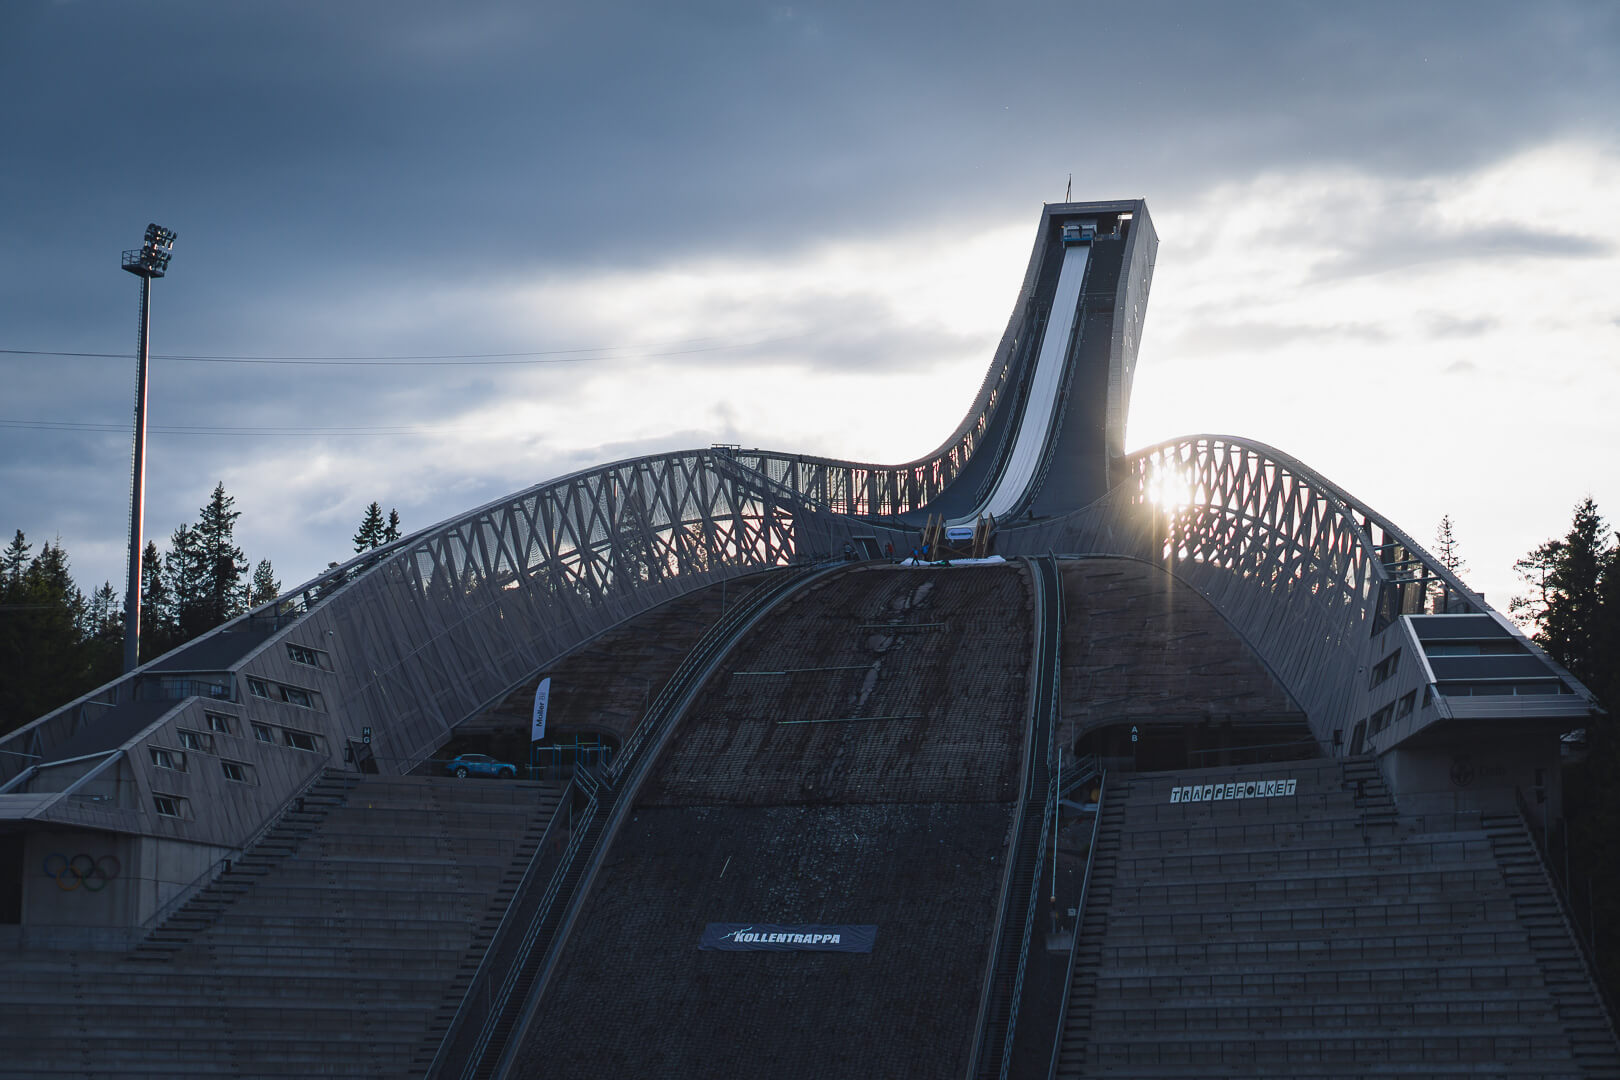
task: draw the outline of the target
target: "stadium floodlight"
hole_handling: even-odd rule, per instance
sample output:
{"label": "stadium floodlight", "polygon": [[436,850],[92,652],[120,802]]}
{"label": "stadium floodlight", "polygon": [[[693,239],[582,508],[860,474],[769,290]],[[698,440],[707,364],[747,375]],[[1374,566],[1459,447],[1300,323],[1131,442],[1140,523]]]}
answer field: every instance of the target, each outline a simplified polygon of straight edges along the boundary
{"label": "stadium floodlight", "polygon": [[147,226],[142,247],[122,252],[122,269],[142,278],[138,340],[137,373],[131,491],[130,542],[124,628],[124,672],[132,672],[139,663],[139,648],[144,486],[147,383],[149,341],[151,280],[164,276],[172,256],[172,249],[177,233],[152,222]]}

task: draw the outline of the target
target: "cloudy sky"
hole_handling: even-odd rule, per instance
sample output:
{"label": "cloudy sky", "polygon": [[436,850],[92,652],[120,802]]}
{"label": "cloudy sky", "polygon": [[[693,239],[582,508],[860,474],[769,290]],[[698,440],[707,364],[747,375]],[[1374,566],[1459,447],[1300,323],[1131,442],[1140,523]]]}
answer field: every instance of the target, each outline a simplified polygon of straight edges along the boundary
{"label": "cloudy sky", "polygon": [[1504,608],[1516,556],[1564,529],[1584,495],[1620,519],[1620,8],[1610,3],[919,3],[781,4],[134,2],[0,0],[0,530],[63,540],[81,585],[123,581],[138,285],[117,263],[153,220],[179,232],[172,269],[154,288],[153,353],[152,363],[147,534],[164,542],[222,480],[242,511],[238,541],[290,586],[346,555],[363,507],[376,498],[416,528],[571,469],[634,453],[727,441],[893,463],[932,450],[967,408],[1010,312],[1043,200],[1082,199],[1146,197],[1162,240],[1133,399],[1129,448],[1196,431],[1247,435],[1299,456],[1426,542],[1443,513],[1453,516],[1474,585]]}

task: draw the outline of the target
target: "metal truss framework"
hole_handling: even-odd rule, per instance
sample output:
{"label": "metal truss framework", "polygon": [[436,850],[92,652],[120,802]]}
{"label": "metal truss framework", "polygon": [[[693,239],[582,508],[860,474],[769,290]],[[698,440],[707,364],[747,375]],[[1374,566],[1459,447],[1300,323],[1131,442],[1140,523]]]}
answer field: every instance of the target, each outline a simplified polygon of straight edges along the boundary
{"label": "metal truss framework", "polygon": [[[275,700],[275,687],[293,686],[317,694],[315,714],[296,709],[298,727],[325,735],[334,749],[369,727],[374,729],[374,754],[403,769],[441,744],[453,725],[540,667],[611,627],[675,596],[726,578],[837,553],[856,533],[897,540],[898,534],[832,513],[735,461],[726,451],[696,450],[639,458],[590,469],[530,488],[350,561],[311,580],[209,635],[247,632],[253,646],[214,681],[254,719],[287,725],[288,705]],[[95,725],[108,708],[140,699],[195,694],[196,679],[168,677],[154,662],[12,734],[0,747],[0,784],[17,778],[31,760],[51,760],[53,750]],[[315,669],[291,660],[287,644],[321,651],[331,662]],[[46,765],[32,767],[31,791],[55,790]],[[149,766],[143,755],[127,755],[137,772]]]}
{"label": "metal truss framework", "polygon": [[1004,534],[1002,550],[1120,555],[1158,564],[1202,593],[1260,655],[1309,716],[1318,739],[1328,746],[1360,707],[1367,683],[1360,675],[1373,636],[1401,614],[1482,612],[1482,600],[1401,530],[1297,460],[1261,443],[1218,435],[1198,435],[1160,443],[1128,456],[1125,480],[1095,504],[1058,519]]}

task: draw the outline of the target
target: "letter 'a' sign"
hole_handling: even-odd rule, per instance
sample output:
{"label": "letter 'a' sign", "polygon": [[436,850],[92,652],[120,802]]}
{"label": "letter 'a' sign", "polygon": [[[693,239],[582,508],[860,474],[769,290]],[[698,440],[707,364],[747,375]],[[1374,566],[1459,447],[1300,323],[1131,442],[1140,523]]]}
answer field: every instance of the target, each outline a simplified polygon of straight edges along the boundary
{"label": "letter 'a' sign", "polygon": [[710,923],[704,928],[698,947],[703,950],[726,951],[827,951],[869,953],[874,949],[877,925],[805,925]]}
{"label": "letter 'a' sign", "polygon": [[537,742],[544,739],[551,684],[551,678],[547,677],[540,682],[537,688],[534,701],[531,725],[531,742]]}

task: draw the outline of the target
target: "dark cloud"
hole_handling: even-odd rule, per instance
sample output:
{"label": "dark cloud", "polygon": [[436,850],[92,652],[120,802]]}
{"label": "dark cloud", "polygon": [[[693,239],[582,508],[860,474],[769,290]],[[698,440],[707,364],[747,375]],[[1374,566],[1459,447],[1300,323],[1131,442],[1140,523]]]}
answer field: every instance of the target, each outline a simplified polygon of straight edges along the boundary
{"label": "dark cloud", "polygon": [[[116,263],[150,220],[180,232],[172,274],[155,287],[154,342],[159,352],[376,354],[466,352],[608,344],[519,331],[456,297],[523,278],[640,270],[714,256],[789,259],[815,245],[931,226],[942,234],[1034,218],[1041,199],[1058,199],[1070,172],[1079,197],[1143,196],[1168,209],[1271,171],[1345,166],[1392,178],[1455,175],[1551,138],[1614,136],[1612,103],[1620,98],[1620,7],[1573,2],[1324,5],[848,3],[807,6],[372,2],[10,1],[0,5],[0,127],[7,135],[0,204],[8,258],[0,262],[0,347],[114,352],[134,348],[135,282]],[[547,381],[504,371],[251,369],[167,362],[154,366],[153,424],[422,424]],[[0,429],[5,528],[102,537],[123,530],[128,439]],[[859,295],[805,295],[778,315],[803,344],[700,362],[914,369],[936,354],[990,346],[906,321]],[[1566,228],[1413,233],[1360,210],[1318,273],[1344,276],[1424,259],[1589,255],[1597,249]],[[0,357],[1,419],[127,421],[133,375],[127,363]],[[151,533],[190,518],[218,477],[284,451],[288,440],[154,435]],[[1330,331],[1233,323],[1199,337],[1265,349],[1325,331],[1372,339],[1358,324]],[[276,507],[284,515],[340,516],[340,483],[309,507]],[[386,457],[376,441],[351,439],[333,456]],[[486,492],[470,481],[455,498]]]}

